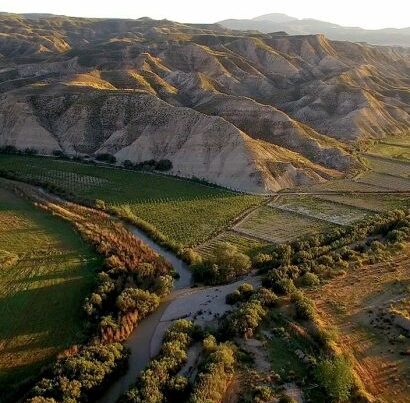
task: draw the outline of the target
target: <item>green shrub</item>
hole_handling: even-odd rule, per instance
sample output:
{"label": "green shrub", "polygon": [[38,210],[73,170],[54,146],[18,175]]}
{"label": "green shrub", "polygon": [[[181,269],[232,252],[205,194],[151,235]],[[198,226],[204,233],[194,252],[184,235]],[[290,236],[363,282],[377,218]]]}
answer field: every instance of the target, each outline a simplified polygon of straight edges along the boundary
{"label": "green shrub", "polygon": [[267,313],[259,300],[252,300],[243,304],[237,309],[228,315],[223,322],[221,329],[222,333],[227,337],[241,336],[242,337],[246,335],[251,336],[256,328],[257,328]]}
{"label": "green shrub", "polygon": [[100,153],[95,156],[95,158],[97,161],[106,162],[111,164],[115,164],[116,162],[116,157],[111,154],[107,153]]}
{"label": "green shrub", "polygon": [[158,307],[160,302],[160,298],[155,294],[151,293],[147,291],[136,288],[127,288],[118,296],[116,301],[116,305],[121,312],[128,312],[137,311],[139,318],[143,318],[146,316]]}
{"label": "green shrub", "polygon": [[192,393],[189,400],[190,403],[217,403],[222,401],[224,395],[230,379],[234,370],[235,358],[234,349],[232,345],[228,343],[224,343],[218,344],[213,336],[208,336],[203,343],[205,358],[201,366],[194,385]]}
{"label": "green shrub", "polygon": [[178,396],[178,398],[182,396],[186,393],[187,385],[186,377],[174,376],[181,368],[186,361],[187,357],[187,351],[193,340],[194,335],[197,331],[197,327],[189,320],[182,319],[174,322],[166,332],[162,346],[159,354],[140,375],[137,380],[136,386],[130,389],[120,400],[121,402],[134,403],[159,403],[167,400],[166,397]]}
{"label": "green shrub", "polygon": [[264,307],[271,307],[275,306],[278,300],[278,298],[276,294],[272,291],[266,288],[262,287],[261,287],[252,295],[251,299],[255,299],[259,301]]}
{"label": "green shrub", "polygon": [[310,320],[314,318],[315,316],[315,309],[312,301],[307,298],[303,298],[295,302],[296,315],[299,319],[306,320]]}
{"label": "green shrub", "polygon": [[280,294],[288,295],[292,293],[292,292],[296,290],[296,286],[295,286],[293,281],[294,280],[285,278],[278,281],[273,288],[274,291]]}
{"label": "green shrub", "polygon": [[242,296],[238,289],[226,295],[226,304],[233,305],[242,300]]}
{"label": "green shrub", "polygon": [[320,280],[318,276],[315,274],[310,272],[306,272],[300,279],[303,286],[312,287],[310,286],[315,286],[320,284]]}
{"label": "green shrub", "polygon": [[293,398],[290,396],[286,395],[282,395],[279,399],[278,403],[297,403],[297,401]]}
{"label": "green shrub", "polygon": [[251,267],[251,259],[246,255],[239,252],[235,246],[228,243],[221,243],[215,250],[213,258],[193,265],[193,272],[194,280],[200,282],[213,285],[227,283],[233,281],[238,277],[247,273]]}
{"label": "green shrub", "polygon": [[124,368],[128,356],[128,352],[122,344],[118,343],[110,344],[98,344],[82,347],[73,354],[58,359],[52,370],[52,376],[48,378],[44,378],[37,383],[30,393],[31,400],[35,402],[48,401],[40,398],[53,399],[57,401],[86,401],[102,388],[107,380],[114,372]]}
{"label": "green shrub", "polygon": [[345,401],[350,397],[351,391],[354,384],[354,378],[352,368],[350,363],[345,357],[337,357],[326,359],[320,362],[315,370],[315,376],[318,382],[326,391],[329,397],[330,397],[335,401]]}
{"label": "green shrub", "polygon": [[167,171],[171,170],[173,166],[171,161],[166,159],[164,159],[158,161],[155,166],[155,169],[159,171]]}

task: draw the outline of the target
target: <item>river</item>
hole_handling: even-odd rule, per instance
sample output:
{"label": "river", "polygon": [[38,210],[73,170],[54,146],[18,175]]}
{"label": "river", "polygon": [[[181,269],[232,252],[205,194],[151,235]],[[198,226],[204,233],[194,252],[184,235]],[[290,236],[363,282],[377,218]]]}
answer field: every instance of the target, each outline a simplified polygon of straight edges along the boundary
{"label": "river", "polygon": [[175,254],[156,243],[135,226],[127,225],[127,227],[134,235],[140,239],[168,261],[179,275],[179,279],[175,279],[173,292],[163,301],[157,310],[139,323],[125,343],[123,344],[130,349],[129,367],[126,373],[108,388],[108,389],[98,401],[100,403],[115,403],[121,395],[127,391],[131,385],[133,385],[139,372],[144,369],[151,359],[151,341],[157,327],[163,314],[167,307],[177,296],[179,291],[190,287],[192,281],[191,272],[185,262],[175,256]]}

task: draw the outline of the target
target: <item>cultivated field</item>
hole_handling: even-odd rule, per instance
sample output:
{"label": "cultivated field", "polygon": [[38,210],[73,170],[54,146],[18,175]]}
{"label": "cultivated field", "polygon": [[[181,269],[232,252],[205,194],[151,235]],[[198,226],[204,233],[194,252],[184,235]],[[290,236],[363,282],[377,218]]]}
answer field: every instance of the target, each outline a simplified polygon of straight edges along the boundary
{"label": "cultivated field", "polygon": [[[344,192],[348,193],[353,192],[379,192],[383,193],[387,190],[374,184],[370,184],[360,183],[352,179],[342,179],[340,180],[335,180],[307,187],[306,186],[297,188],[297,191],[309,193],[327,193],[332,192],[339,193]],[[291,192],[295,192],[295,189],[284,190],[284,193]]]}
{"label": "cultivated field", "polygon": [[334,224],[343,225],[347,225],[364,218],[368,213],[368,211],[331,201],[323,200],[313,196],[301,195],[300,196],[292,195],[287,196],[285,195],[280,197],[269,205],[290,212],[295,212],[310,217],[327,221]]}
{"label": "cultivated field", "polygon": [[[410,248],[408,244],[405,251],[394,257],[392,261],[370,265],[346,274],[333,280],[316,291],[308,293],[314,300],[321,318],[328,324],[336,326],[340,335],[340,345],[346,353],[353,357],[356,370],[368,391],[381,401],[394,403],[399,402],[410,402],[410,362],[407,355],[402,354],[410,349],[410,339],[405,337],[406,331],[402,326],[410,326],[409,314],[410,258]],[[407,314],[407,320],[397,321],[396,317],[405,318]]]}
{"label": "cultivated field", "polygon": [[377,156],[366,155],[365,160],[368,166],[375,172],[387,174],[401,177],[410,178],[410,162],[400,161],[390,159]]}
{"label": "cultivated field", "polygon": [[150,224],[165,235],[167,239],[185,245],[194,245],[204,241],[214,233],[229,224],[231,220],[248,208],[261,202],[262,198],[257,196],[243,195],[224,190],[170,177],[69,162],[47,158],[0,155],[0,169],[14,171],[24,178],[52,184],[72,193],[77,197],[95,201],[99,199],[105,201],[108,206],[114,209],[120,214],[136,220],[143,220]]}
{"label": "cultivated field", "polygon": [[251,213],[247,218],[234,227],[235,231],[264,240],[268,242],[278,243],[290,241],[298,238],[328,230],[333,227],[333,224],[291,212],[282,210],[269,206],[264,206]]}
{"label": "cultivated field", "polygon": [[100,261],[69,224],[32,206],[29,202],[19,198],[13,193],[0,187],[0,394],[11,391],[17,384],[33,374],[46,362],[54,358],[56,353],[83,339],[83,319],[82,304],[93,283],[94,271]]}
{"label": "cultivated field", "polygon": [[410,160],[410,141],[408,137],[390,137],[380,141],[376,143],[368,149],[369,153],[402,160]]}
{"label": "cultivated field", "polygon": [[228,243],[236,246],[239,252],[251,255],[256,251],[269,243],[264,241],[255,239],[239,233],[232,231],[225,231],[208,241],[203,244],[199,245],[196,249],[201,255],[208,258],[213,256],[213,252],[217,246],[223,243]]}
{"label": "cultivated field", "polygon": [[370,172],[359,177],[356,181],[360,184],[371,185],[371,186],[380,187],[392,191],[410,191],[410,179],[405,178],[388,174],[381,173],[375,172]]}
{"label": "cultivated field", "polygon": [[320,195],[316,198],[338,203],[363,209],[376,212],[381,212],[390,210],[406,208],[410,207],[410,198],[407,196],[383,194],[369,195],[354,194],[350,195],[338,194],[332,194],[328,195]]}

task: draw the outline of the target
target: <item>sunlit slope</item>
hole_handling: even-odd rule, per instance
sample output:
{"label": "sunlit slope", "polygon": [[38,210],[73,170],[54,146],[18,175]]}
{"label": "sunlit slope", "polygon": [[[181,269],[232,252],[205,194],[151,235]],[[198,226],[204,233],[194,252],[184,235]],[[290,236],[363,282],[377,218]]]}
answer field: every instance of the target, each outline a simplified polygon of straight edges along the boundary
{"label": "sunlit slope", "polygon": [[[362,169],[353,152],[356,143],[367,139],[406,134],[409,126],[409,49],[329,41],[324,35],[306,35],[262,34],[227,30],[217,25],[195,25],[147,19],[133,20],[98,20],[60,17],[31,20],[16,16],[0,16],[1,27],[0,34],[0,145],[11,144],[23,149],[31,146],[46,154],[58,150],[71,154],[93,154],[104,151],[115,154],[120,162],[126,159],[136,162],[151,159],[170,159],[174,166],[173,174],[184,176],[195,176],[221,185],[243,190],[263,192],[309,183],[314,184],[333,177],[347,175]],[[255,150],[267,150],[267,143],[273,146],[270,159]],[[284,176],[279,169],[270,169],[269,164],[289,167]],[[297,165],[293,154],[288,150],[299,155]],[[277,146],[284,150],[278,157]]]}

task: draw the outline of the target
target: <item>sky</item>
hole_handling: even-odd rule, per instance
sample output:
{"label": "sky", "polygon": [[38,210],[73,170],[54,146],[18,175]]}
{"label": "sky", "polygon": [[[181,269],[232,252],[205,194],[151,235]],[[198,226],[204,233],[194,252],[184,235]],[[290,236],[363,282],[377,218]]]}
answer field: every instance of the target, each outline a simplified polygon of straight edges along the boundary
{"label": "sky", "polygon": [[118,18],[138,18],[146,16],[156,19],[161,19],[165,18],[180,22],[203,23],[211,23],[230,18],[250,18],[269,13],[284,13],[299,18],[313,18],[347,26],[360,26],[367,29],[376,29],[389,27],[401,28],[410,26],[410,0],[404,0],[303,0],[203,0],[199,1],[191,0],[117,0],[113,1],[109,0],[35,0],[0,0],[0,11],[19,13],[49,13],[83,17]]}

